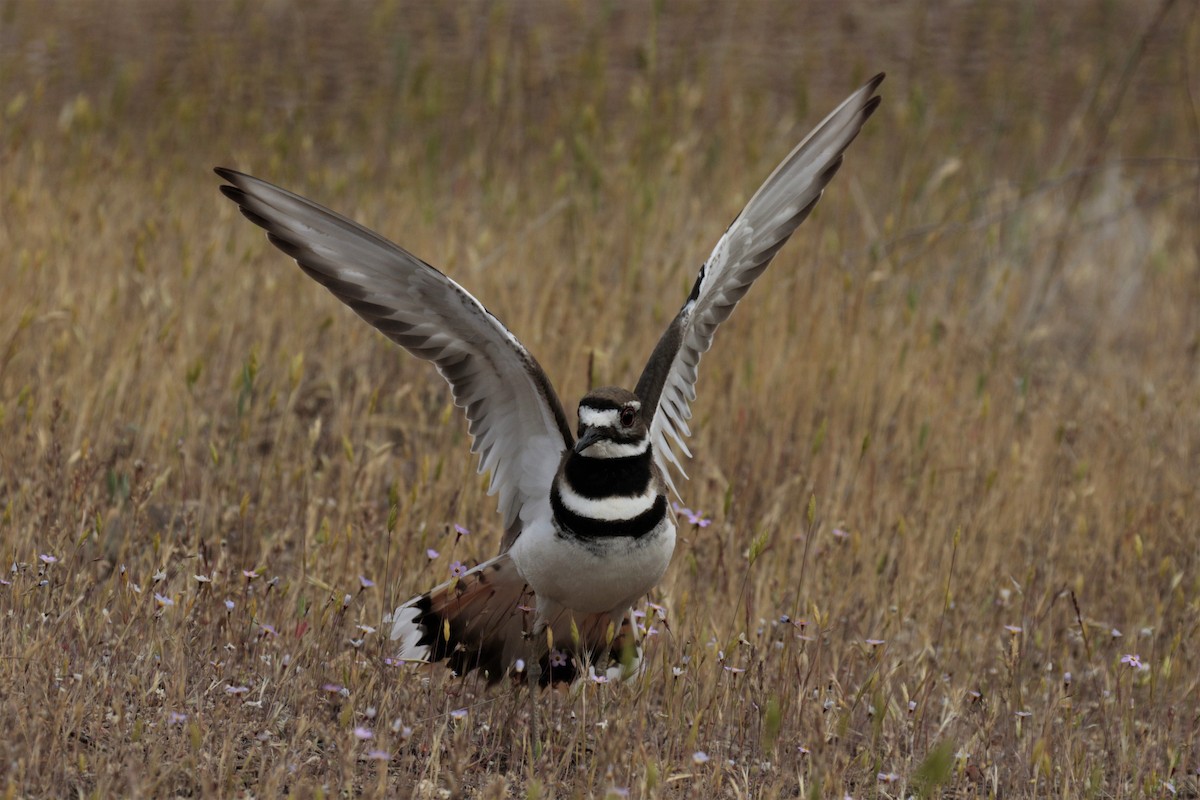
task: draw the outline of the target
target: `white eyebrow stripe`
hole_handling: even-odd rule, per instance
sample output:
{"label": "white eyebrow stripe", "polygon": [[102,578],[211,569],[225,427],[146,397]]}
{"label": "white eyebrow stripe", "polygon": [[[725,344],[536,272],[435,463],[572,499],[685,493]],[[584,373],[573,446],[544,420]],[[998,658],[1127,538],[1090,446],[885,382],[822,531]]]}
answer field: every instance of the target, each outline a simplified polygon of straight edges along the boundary
{"label": "white eyebrow stripe", "polygon": [[610,409],[598,410],[585,406],[581,406],[579,410],[579,420],[582,425],[589,428],[602,427],[617,428],[619,421],[619,412],[615,409]]}
{"label": "white eyebrow stripe", "polygon": [[558,485],[559,495],[565,507],[574,514],[590,519],[606,521],[622,521],[632,519],[652,509],[657,499],[657,492],[652,482],[647,487],[646,491],[636,496],[621,496],[617,495],[594,499],[584,497],[575,492],[567,481],[561,480]]}

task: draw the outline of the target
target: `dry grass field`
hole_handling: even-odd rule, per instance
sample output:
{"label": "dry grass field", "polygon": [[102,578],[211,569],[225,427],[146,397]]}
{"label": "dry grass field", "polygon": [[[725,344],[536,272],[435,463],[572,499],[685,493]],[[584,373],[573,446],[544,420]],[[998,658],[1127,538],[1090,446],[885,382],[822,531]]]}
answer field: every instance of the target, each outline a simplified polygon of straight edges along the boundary
{"label": "dry grass field", "polygon": [[[966,797],[1200,797],[1200,7],[1191,2],[586,2],[340,3],[3,0],[0,9],[0,791],[6,797]],[[720,332],[701,369],[686,501],[706,522],[682,520],[675,561],[647,607],[649,670],[629,685],[585,683],[542,693],[544,755],[534,758],[525,692],[391,662],[380,619],[399,602],[447,577],[452,563],[493,555],[501,531],[460,415],[435,371],[390,344],[305,276],[217,193],[216,164],[242,169],[309,196],[385,233],[466,285],[524,340],[555,380],[569,413],[590,382],[630,385],[720,233],[775,164],[837,102],[881,69],[884,99],[820,205]]]}

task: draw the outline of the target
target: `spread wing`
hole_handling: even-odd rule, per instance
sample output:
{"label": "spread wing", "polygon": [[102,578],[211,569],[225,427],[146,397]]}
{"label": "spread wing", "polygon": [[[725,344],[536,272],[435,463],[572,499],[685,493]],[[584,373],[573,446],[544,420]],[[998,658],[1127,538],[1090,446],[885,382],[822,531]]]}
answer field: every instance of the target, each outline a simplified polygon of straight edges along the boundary
{"label": "spread wing", "polygon": [[668,463],[686,478],[677,450],[690,457],[686,442],[700,358],[710,347],[716,330],[819,200],[823,190],[842,163],[843,153],[881,101],[875,93],[885,76],[880,73],[842,103],[796,147],[772,173],[725,232],[701,270],[685,304],[660,339],[635,389],[644,406],[655,409],[651,429],[655,459],[673,492],[677,493]]}
{"label": "spread wing", "polygon": [[503,549],[507,549],[520,531],[521,523],[539,515],[548,517],[550,488],[562,454],[574,441],[558,396],[536,360],[502,323],[456,282],[387,239],[313,202],[248,175],[220,167],[215,172],[230,184],[221,186],[222,192],[239,205],[244,216],[267,231],[269,241],[297,261],[301,268],[383,334],[418,357],[432,362],[451,387],[455,404],[465,411],[473,440],[472,451],[480,454],[479,472],[491,471],[490,494],[497,494],[506,532]]}

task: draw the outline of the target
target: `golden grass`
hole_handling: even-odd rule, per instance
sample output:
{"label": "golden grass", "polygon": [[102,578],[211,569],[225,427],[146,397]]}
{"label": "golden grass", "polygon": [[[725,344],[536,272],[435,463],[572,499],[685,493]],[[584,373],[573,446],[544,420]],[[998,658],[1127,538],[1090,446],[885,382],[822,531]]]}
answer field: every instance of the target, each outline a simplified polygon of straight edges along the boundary
{"label": "golden grass", "polygon": [[[61,3],[15,0],[0,7],[0,543],[6,568],[0,588],[0,784],[9,796],[323,795],[736,797],[965,795],[1196,796],[1200,758],[1200,237],[1200,22],[1191,3],[1141,4],[712,3],[680,5],[507,2],[435,8],[425,4]],[[629,384],[723,228],[778,159],[828,109],[877,69],[889,71],[883,102],[817,210],[723,329],[702,366],[687,502],[714,522],[683,529],[674,565],[652,599],[666,608],[641,681],[543,694],[546,756],[532,759],[524,694],[388,665],[378,621],[394,604],[444,578],[451,560],[490,556],[500,533],[461,420],[432,369],[390,346],[277,254],[217,191],[214,164],[243,168],[363,220],[454,275],[514,329],[553,375],[568,408],[593,380]]]}

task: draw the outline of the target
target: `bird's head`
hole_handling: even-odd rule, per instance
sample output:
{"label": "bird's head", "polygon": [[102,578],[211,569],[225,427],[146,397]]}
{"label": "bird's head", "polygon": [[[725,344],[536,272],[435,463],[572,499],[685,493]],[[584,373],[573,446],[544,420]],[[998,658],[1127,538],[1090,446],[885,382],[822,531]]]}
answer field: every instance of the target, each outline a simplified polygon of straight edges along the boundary
{"label": "bird's head", "polygon": [[650,446],[650,433],[643,414],[642,404],[634,393],[618,387],[603,387],[591,391],[581,399],[578,408],[578,440],[574,447],[574,452],[585,457],[601,459],[623,458],[641,455],[647,452]]}

